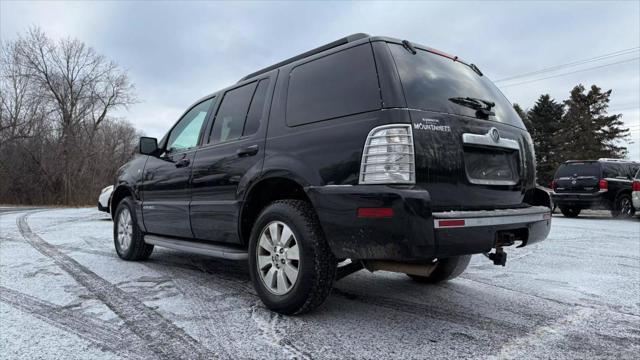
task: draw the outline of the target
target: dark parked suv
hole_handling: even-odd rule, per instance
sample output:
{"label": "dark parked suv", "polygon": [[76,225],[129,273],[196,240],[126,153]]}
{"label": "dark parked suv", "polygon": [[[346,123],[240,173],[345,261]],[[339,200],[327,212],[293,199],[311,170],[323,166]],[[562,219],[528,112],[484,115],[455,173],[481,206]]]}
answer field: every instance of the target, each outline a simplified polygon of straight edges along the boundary
{"label": "dark parked suv", "polygon": [[506,255],[503,248],[517,243],[522,247],[545,239],[550,229],[550,200],[547,193],[536,187],[532,141],[520,119],[502,93],[475,66],[450,55],[406,41],[355,34],[248,75],[234,85],[194,102],[160,142],[148,137],[140,139],[140,155],[120,169],[112,200],[115,245],[118,255],[127,261],[148,258],[155,245],[224,258],[248,261],[251,277],[257,293],[269,308],[285,314],[302,313],[322,304],[336,279],[363,268],[401,272],[424,284],[452,279],[464,271],[472,254],[485,254],[497,265],[505,265]]}
{"label": "dark parked suv", "polygon": [[635,212],[632,202],[632,185],[635,173],[640,169],[640,163],[626,160],[612,159],[599,159],[601,160],[577,161],[568,161],[558,167],[551,184],[553,201],[566,217],[577,217],[582,209],[601,209],[610,210],[613,217],[632,217]]}

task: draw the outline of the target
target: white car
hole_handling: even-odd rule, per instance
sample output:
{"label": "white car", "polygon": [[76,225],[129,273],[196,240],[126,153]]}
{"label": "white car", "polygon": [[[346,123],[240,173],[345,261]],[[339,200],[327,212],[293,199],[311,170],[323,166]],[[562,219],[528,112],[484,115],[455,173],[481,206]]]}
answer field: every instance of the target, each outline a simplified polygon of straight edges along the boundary
{"label": "white car", "polygon": [[632,202],[637,214],[640,213],[640,169],[635,175],[632,185]]}
{"label": "white car", "polygon": [[110,185],[102,189],[98,200],[98,210],[101,211],[105,212],[110,213],[110,200],[113,190],[114,186]]}

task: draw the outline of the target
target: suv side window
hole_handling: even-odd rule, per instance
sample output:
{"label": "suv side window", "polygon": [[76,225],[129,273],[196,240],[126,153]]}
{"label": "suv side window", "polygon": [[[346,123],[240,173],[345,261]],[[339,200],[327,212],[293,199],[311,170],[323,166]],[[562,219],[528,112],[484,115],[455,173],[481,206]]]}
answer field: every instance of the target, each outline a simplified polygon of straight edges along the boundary
{"label": "suv side window", "polygon": [[302,64],[292,69],[289,75],[288,94],[286,108],[286,121],[289,126],[294,126],[380,109],[381,103],[377,74],[373,57],[373,52],[370,44],[363,44]]}
{"label": "suv side window", "polygon": [[631,180],[633,180],[634,179],[636,174],[640,168],[640,165],[632,163],[633,164],[629,164],[628,178]]}
{"label": "suv side window", "polygon": [[209,140],[209,144],[217,144],[237,139],[242,136],[243,130],[249,107],[252,97],[256,88],[256,81],[249,84],[227,91],[224,96],[217,112]]}
{"label": "suv side window", "polygon": [[242,136],[248,136],[253,134],[257,132],[260,127],[264,109],[268,85],[269,85],[269,81],[265,79],[259,82],[252,99],[248,114],[246,119]]}
{"label": "suv side window", "polygon": [[604,163],[604,173],[603,177],[615,179],[616,178],[627,178],[627,172],[624,165],[623,164],[613,163]]}
{"label": "suv side window", "polygon": [[202,102],[194,107],[184,115],[180,121],[174,126],[168,139],[166,148],[168,152],[174,152],[189,149],[197,146],[199,137],[201,131],[208,112],[214,99],[212,98]]}

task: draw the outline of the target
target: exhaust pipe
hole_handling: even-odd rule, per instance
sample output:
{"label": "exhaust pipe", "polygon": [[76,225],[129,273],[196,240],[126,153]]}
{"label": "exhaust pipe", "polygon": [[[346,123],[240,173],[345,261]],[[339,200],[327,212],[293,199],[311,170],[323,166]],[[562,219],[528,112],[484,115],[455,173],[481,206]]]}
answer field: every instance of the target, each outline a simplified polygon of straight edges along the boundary
{"label": "exhaust pipe", "polygon": [[385,271],[395,272],[427,277],[433,272],[436,267],[437,263],[421,264],[405,263],[389,261],[377,260],[369,260],[364,262],[365,268],[372,272],[380,270]]}

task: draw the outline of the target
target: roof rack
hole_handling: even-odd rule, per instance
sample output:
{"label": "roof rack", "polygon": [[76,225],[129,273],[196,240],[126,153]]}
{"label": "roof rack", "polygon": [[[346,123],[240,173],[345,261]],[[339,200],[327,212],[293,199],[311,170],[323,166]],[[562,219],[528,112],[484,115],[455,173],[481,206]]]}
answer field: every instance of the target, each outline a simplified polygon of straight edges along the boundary
{"label": "roof rack", "polygon": [[330,49],[342,45],[362,39],[370,37],[370,35],[363,33],[356,33],[316,48],[272,65],[257,71],[249,74],[240,79],[238,82],[240,82],[275,69],[285,65],[310,56]]}
{"label": "roof rack", "polygon": [[612,162],[631,163],[638,163],[638,161],[624,159],[606,158],[601,158],[597,160],[599,161]]}

